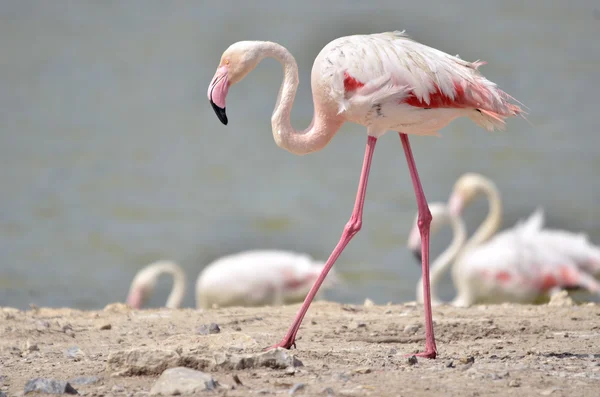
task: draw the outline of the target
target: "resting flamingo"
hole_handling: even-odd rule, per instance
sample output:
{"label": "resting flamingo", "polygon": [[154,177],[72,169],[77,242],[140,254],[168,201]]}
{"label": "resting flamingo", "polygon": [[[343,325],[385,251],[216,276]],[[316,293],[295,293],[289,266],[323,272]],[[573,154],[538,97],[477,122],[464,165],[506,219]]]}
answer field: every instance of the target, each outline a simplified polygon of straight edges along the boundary
{"label": "resting flamingo", "polygon": [[505,118],[520,115],[522,111],[520,107],[509,102],[513,99],[477,71],[483,62],[468,62],[412,40],[403,33],[395,32],[348,36],[333,40],[320,51],[313,65],[311,79],[314,113],[312,122],[305,131],[294,130],[289,119],[299,82],[297,62],[289,51],[278,43],[262,41],[241,41],[233,44],[223,53],[216,72],[208,88],[208,99],[221,122],[227,125],[226,98],[230,86],[240,81],[266,57],[274,58],[282,64],[284,77],[271,120],[273,137],[277,145],[298,156],[322,150],[346,121],[367,127],[367,141],[355,204],[349,221],[344,228],[340,239],[326,263],[322,273],[311,289],[283,339],[272,347],[294,347],[297,333],[310,304],[327,274],[349,242],[361,228],[364,203],[371,162],[376,143],[388,130],[398,131],[408,165],[418,207],[420,232],[422,236],[422,269],[424,281],[426,350],[417,355],[434,359],[437,355],[429,297],[429,226],[431,218],[409,143],[408,134],[421,135],[437,135],[439,130],[458,117],[467,117],[486,130],[503,127]]}
{"label": "resting flamingo", "polygon": [[[558,251],[572,260],[578,268],[592,275],[600,276],[600,247],[591,244],[586,234],[582,233],[574,233],[570,231],[544,228],[544,212],[539,208],[529,219],[527,230],[527,235],[535,238],[537,244]],[[481,228],[477,233],[482,233],[480,242],[484,242],[498,230],[501,224],[502,214],[502,203],[499,190],[492,180],[478,173],[466,173],[456,181],[448,203],[451,212],[458,217],[479,195],[486,195],[489,205],[488,215]]]}
{"label": "resting flamingo", "polygon": [[[433,234],[447,223],[451,224],[454,234],[451,244],[434,262],[431,270],[432,304],[439,304],[443,302],[437,297],[437,286],[454,261],[451,274],[457,291],[457,297],[451,303],[456,306],[468,306],[478,303],[535,303],[547,298],[548,293],[558,289],[583,288],[594,294],[600,294],[600,284],[589,274],[577,267],[573,259],[556,247],[545,244],[544,240],[537,238],[536,231],[542,211],[536,211],[524,222],[519,222],[513,228],[505,230],[486,242],[480,237],[478,242],[473,236],[466,244],[466,230],[462,218],[452,213],[444,203],[430,203],[430,210],[432,214],[431,230]],[[416,220],[409,235],[408,246],[419,257],[420,237]],[[417,302],[423,303],[421,279],[417,286]]]}
{"label": "resting flamingo", "polygon": [[[209,308],[215,305],[220,307],[235,306],[249,306],[278,305],[301,302],[322,270],[325,263],[313,260],[310,256],[293,252],[274,250],[251,250],[222,257],[207,265],[197,278],[195,295],[197,308]],[[167,260],[160,260],[145,267],[137,273],[131,285],[126,302],[132,307],[138,309],[151,297],[159,276],[166,273],[173,276],[173,286],[166,303],[166,308],[179,308],[184,298],[186,289],[186,275],[177,263]],[[340,283],[337,276],[334,272],[327,282],[324,288],[330,288]]]}

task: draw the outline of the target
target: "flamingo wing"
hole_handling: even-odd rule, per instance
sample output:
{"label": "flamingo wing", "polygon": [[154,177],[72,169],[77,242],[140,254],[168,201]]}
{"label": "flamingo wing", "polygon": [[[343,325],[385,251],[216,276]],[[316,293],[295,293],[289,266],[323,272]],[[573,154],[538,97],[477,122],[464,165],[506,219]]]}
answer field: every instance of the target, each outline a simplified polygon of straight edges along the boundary
{"label": "flamingo wing", "polygon": [[498,126],[503,123],[503,117],[518,115],[522,112],[519,107],[510,103],[513,99],[480,74],[477,69],[483,62],[469,62],[412,40],[402,32],[389,32],[380,34],[347,36],[333,41],[324,48],[325,56],[323,73],[330,73],[332,94],[338,101],[341,111],[350,108],[353,102],[373,104],[389,100],[419,108],[468,108],[477,109],[496,120]]}

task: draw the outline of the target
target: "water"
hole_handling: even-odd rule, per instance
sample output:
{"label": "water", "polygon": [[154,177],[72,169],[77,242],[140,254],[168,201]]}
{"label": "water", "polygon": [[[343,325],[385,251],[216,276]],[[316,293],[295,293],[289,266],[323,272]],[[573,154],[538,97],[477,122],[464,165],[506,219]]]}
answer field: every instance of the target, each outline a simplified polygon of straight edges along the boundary
{"label": "water", "polygon": [[[221,126],[206,100],[206,89],[223,50],[234,41],[245,39],[276,40],[290,49],[299,63],[301,84],[292,116],[295,127],[306,127],[312,116],[309,75],[314,57],[327,42],[342,35],[406,29],[413,38],[468,60],[487,60],[483,73],[530,108],[529,121],[510,120],[507,132],[487,133],[466,120],[456,121],[443,131],[443,138],[411,138],[417,163],[429,200],[446,199],[456,178],[466,171],[482,172],[498,183],[505,205],[504,225],[511,225],[539,205],[545,206],[549,226],[587,231],[593,241],[600,242],[600,189],[595,172],[600,168],[597,88],[600,66],[600,7],[595,1],[464,1],[459,5],[428,1],[304,1],[292,6],[275,0],[264,1],[258,6],[213,2],[106,1],[100,2],[2,0],[0,4],[0,187],[0,305],[24,308],[29,304],[94,309],[125,298],[131,278],[142,265],[162,257],[180,261],[189,276],[185,306],[193,305],[191,286],[201,267],[218,256],[250,248],[282,248],[305,252],[326,260],[352,210],[366,137],[363,127],[347,124],[324,151],[297,157],[275,146],[270,132],[270,118],[282,74],[276,61],[266,61],[231,91],[228,99],[229,127]],[[400,143],[394,133],[382,138],[375,153],[362,230],[342,255],[336,267],[347,280],[347,287],[327,295],[340,302],[362,302],[366,296],[379,303],[412,300],[420,270],[404,243],[417,208]],[[470,231],[485,216],[486,206],[483,198],[467,211]],[[170,286],[164,279],[150,305],[163,305]],[[432,248],[434,257],[449,240],[449,232],[435,237]],[[447,279],[440,296],[450,299],[454,292]]]}

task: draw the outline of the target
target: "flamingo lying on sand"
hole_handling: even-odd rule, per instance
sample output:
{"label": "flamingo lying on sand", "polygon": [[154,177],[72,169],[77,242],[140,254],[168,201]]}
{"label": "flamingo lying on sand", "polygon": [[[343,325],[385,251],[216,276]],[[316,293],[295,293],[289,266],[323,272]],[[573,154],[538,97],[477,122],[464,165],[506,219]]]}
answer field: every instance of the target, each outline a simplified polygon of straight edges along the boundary
{"label": "flamingo lying on sand", "polygon": [[[292,252],[272,250],[252,250],[222,257],[207,265],[197,278],[196,287],[196,308],[209,308],[217,304],[219,307],[277,305],[300,302],[304,299],[310,288],[323,269],[324,263],[313,260],[310,256]],[[186,287],[186,277],[181,267],[172,261],[162,260],[148,265],[137,273],[130,287],[127,302],[132,308],[140,309],[153,293],[158,277],[162,274],[167,273],[173,275],[173,287],[166,304],[166,308],[179,308],[184,298]],[[335,272],[324,287],[331,288],[339,282]]]}
{"label": "flamingo lying on sand", "polygon": [[520,107],[510,103],[511,97],[482,76],[477,70],[484,62],[468,62],[412,40],[400,32],[342,37],[332,41],[321,50],[314,62],[311,79],[314,108],[313,120],[307,130],[297,131],[291,126],[290,115],[299,82],[297,62],[289,51],[277,43],[261,41],[243,41],[232,44],[223,54],[215,74],[208,88],[208,99],[221,122],[227,125],[226,98],[230,86],[240,81],[266,57],[274,58],[282,64],[284,77],[271,121],[273,136],[279,146],[300,156],[324,148],[347,120],[367,127],[368,136],[355,204],[349,221],[344,228],[340,239],[283,339],[271,348],[295,346],[296,335],[310,304],[327,274],[348,243],[361,228],[364,202],[371,162],[377,140],[389,130],[399,131],[414,189],[419,213],[419,226],[422,239],[422,269],[424,281],[426,347],[419,356],[436,358],[436,349],[429,296],[429,227],[431,216],[416,168],[407,134],[433,135],[456,118],[466,116],[482,127],[491,130],[504,126],[504,119],[522,114]]}
{"label": "flamingo lying on sand", "polygon": [[[526,235],[535,237],[537,244],[559,252],[572,260],[579,269],[593,275],[600,276],[600,248],[590,243],[586,233],[574,233],[569,231],[544,228],[544,216],[542,211],[539,209],[529,218]],[[451,212],[458,217],[466,207],[477,197],[483,194],[487,197],[489,205],[488,216],[478,231],[480,243],[485,241],[495,233],[501,225],[502,211],[502,204],[498,188],[489,178],[477,173],[466,173],[456,181],[448,203]]]}
{"label": "flamingo lying on sand", "polygon": [[[431,230],[433,234],[448,222],[452,225],[454,236],[450,245],[434,262],[431,270],[432,304],[443,303],[437,297],[436,288],[453,262],[452,277],[458,294],[451,304],[458,306],[468,306],[478,303],[534,303],[546,298],[549,292],[559,289],[581,287],[592,293],[600,294],[600,284],[590,275],[578,267],[572,258],[558,247],[548,245],[536,230],[542,215],[541,211],[537,211],[524,222],[520,222],[513,228],[505,230],[486,242],[476,233],[466,244],[466,230],[462,218],[452,213],[444,203],[431,203],[429,207],[432,214]],[[420,237],[416,220],[409,236],[408,247],[419,257]],[[423,303],[422,278],[417,285],[417,301]],[[493,228],[488,227],[486,235],[479,233],[481,237],[493,234]]]}

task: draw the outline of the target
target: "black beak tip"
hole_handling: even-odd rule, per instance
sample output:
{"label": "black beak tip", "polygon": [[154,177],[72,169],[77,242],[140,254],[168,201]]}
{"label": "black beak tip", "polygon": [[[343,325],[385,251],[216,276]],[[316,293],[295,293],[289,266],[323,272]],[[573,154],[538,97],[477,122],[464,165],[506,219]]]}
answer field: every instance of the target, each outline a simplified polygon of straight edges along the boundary
{"label": "black beak tip", "polygon": [[228,119],[226,113],[226,108],[221,108],[218,106],[211,100],[210,102],[212,107],[220,121],[225,125],[229,124],[228,123]]}
{"label": "black beak tip", "polygon": [[420,248],[412,251],[413,255],[419,263],[420,264],[422,260],[422,254]]}

